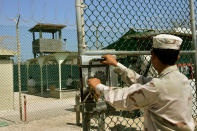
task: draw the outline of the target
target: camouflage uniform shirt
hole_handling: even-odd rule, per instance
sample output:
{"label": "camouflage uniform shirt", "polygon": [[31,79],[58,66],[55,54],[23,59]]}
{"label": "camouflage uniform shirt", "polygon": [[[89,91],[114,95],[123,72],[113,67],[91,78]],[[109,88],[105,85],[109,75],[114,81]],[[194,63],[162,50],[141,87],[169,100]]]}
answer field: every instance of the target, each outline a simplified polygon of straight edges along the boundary
{"label": "camouflage uniform shirt", "polygon": [[119,110],[124,110],[131,111],[137,109],[144,108],[144,130],[147,131],[194,131],[194,122],[192,116],[192,96],[190,82],[184,75],[180,73],[176,65],[167,68],[163,70],[157,78],[145,77],[138,74],[134,71],[125,67],[121,64],[119,62],[117,66],[114,71],[119,74],[124,82],[130,86],[124,88],[118,89],[114,89],[114,87],[109,87],[99,83],[96,87],[96,91],[103,94],[107,103],[108,103],[114,107]]}

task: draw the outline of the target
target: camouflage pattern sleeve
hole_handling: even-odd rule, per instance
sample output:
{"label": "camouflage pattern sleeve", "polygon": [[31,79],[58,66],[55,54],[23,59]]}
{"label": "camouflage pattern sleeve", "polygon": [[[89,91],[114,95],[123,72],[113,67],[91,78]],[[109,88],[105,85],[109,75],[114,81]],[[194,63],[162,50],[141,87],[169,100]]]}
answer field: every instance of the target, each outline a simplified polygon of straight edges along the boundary
{"label": "camouflage pattern sleeve", "polygon": [[144,85],[138,84],[134,84],[131,86],[127,88],[113,89],[113,87],[109,87],[101,84],[97,85],[97,90],[100,90],[102,94],[103,94],[106,101],[109,104],[118,110],[124,110],[131,111],[135,109],[143,108],[144,107],[151,106],[157,100],[158,92],[156,88],[153,83],[152,84],[151,82]]}
{"label": "camouflage pattern sleeve", "polygon": [[152,80],[152,78],[150,77],[146,78],[148,77],[144,77],[140,75],[133,70],[130,69],[126,67],[120,63],[119,62],[114,70],[114,72],[115,72],[119,75],[121,76],[122,81],[124,81],[127,85],[131,85],[135,83],[139,83],[144,84]]}

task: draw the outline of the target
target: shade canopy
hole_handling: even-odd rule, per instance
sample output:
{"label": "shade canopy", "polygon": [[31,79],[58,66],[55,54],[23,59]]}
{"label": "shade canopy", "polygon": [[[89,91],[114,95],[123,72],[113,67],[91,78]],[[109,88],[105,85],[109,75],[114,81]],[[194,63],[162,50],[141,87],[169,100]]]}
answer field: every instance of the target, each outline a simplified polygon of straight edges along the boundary
{"label": "shade canopy", "polygon": [[37,24],[33,27],[30,29],[28,30],[31,32],[41,32],[39,31],[45,32],[54,33],[64,28],[65,27],[67,27],[65,25],[51,24],[39,23]]}

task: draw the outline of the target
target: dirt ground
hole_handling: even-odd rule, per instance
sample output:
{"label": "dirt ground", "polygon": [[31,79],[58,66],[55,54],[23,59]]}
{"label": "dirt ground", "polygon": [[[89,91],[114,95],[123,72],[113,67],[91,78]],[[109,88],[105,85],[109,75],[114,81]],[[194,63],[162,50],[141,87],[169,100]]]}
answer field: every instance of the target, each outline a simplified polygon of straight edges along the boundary
{"label": "dirt ground", "polygon": [[80,126],[76,126],[75,121],[75,113],[73,112],[67,112],[69,113],[62,116],[53,117],[49,119],[45,119],[37,120],[22,124],[12,125],[5,127],[0,127],[0,131],[82,131],[82,128]]}
{"label": "dirt ground", "polygon": [[[66,99],[62,99],[48,98],[37,96],[27,94],[23,94],[21,95],[26,95],[28,101],[27,108],[27,122],[21,122],[19,118],[18,96],[17,92],[15,95],[15,101],[14,110],[8,111],[0,111],[0,122],[7,122],[9,126],[0,127],[0,131],[82,131],[82,127],[76,125],[76,118],[75,120],[76,115],[73,108],[74,108],[75,102],[75,97],[76,92],[68,92],[68,96]],[[133,129],[136,129],[136,131],[142,129],[143,125],[142,126],[140,121],[143,121],[143,118],[139,119],[138,118],[133,120],[137,125],[133,124]],[[107,125],[111,127],[116,127],[118,123],[114,124],[116,125]],[[122,122],[122,124],[126,123],[130,120],[125,120],[127,121]],[[114,116],[113,120],[117,118],[115,117]],[[24,113],[23,115],[23,121],[24,119]],[[142,127],[138,129],[137,127]],[[116,129],[113,131],[117,131]],[[108,120],[111,121],[111,119]]]}
{"label": "dirt ground", "polygon": [[[27,99],[27,121],[23,123],[20,119],[19,110],[19,94],[17,93],[14,94],[14,103],[13,110],[0,111],[0,122],[4,122],[8,123],[9,126],[0,127],[0,131],[72,131],[79,131],[83,129],[81,127],[76,125],[75,122],[76,122],[74,108],[76,91],[71,91],[67,93],[67,98],[62,99],[58,99],[49,97],[44,97],[40,96],[32,95],[25,93],[22,94],[22,98],[25,95]],[[23,117],[22,115],[24,121],[24,106],[23,99],[22,99]]]}

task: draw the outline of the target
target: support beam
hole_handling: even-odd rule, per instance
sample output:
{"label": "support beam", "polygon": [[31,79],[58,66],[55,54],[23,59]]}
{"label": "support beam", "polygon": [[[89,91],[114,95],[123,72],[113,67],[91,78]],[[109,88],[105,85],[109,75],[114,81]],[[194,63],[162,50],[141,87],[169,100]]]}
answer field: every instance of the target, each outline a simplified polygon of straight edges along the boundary
{"label": "support beam", "polygon": [[33,34],[33,42],[35,39],[35,32],[31,33]]}
{"label": "support beam", "polygon": [[39,39],[42,39],[42,31],[39,31]]}
{"label": "support beam", "polygon": [[62,84],[61,71],[61,65],[68,56],[68,54],[67,54],[58,53],[54,54],[56,60],[58,64],[59,76],[59,98],[61,98]]}
{"label": "support beam", "polygon": [[40,68],[40,77],[41,83],[40,81],[41,92],[42,97],[44,93],[43,92],[43,73],[42,69],[44,64],[45,58],[44,57],[40,57],[39,59],[38,57],[38,61]]}
{"label": "support beam", "polygon": [[54,33],[52,33],[52,39],[54,39]]}
{"label": "support beam", "polygon": [[59,32],[59,40],[61,40],[62,34],[61,33],[61,29]]}
{"label": "support beam", "polygon": [[60,94],[59,92],[59,98],[61,98],[62,84],[61,70],[61,64],[62,64],[64,60],[58,60],[58,64],[59,74],[59,90]]}
{"label": "support beam", "polygon": [[29,71],[30,61],[28,61],[26,62],[27,70],[27,84],[26,82],[27,86],[27,91],[29,87],[28,86],[29,73]]}

